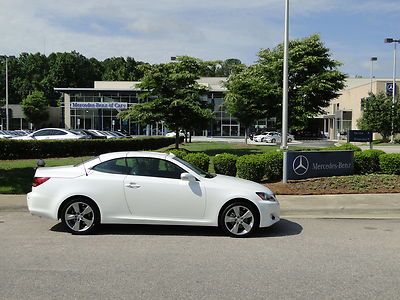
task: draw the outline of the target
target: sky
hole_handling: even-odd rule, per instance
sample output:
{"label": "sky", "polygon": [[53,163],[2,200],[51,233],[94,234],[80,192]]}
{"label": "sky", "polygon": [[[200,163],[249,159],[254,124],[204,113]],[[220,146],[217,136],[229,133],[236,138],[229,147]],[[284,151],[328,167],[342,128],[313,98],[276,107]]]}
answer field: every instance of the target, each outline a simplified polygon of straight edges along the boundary
{"label": "sky", "polygon": [[[258,51],[263,48],[272,48],[283,41],[284,31],[284,0],[84,0],[0,0],[0,54],[11,55],[18,55],[22,52],[43,53],[60,52],[76,50],[86,56],[101,59],[116,56],[133,57],[137,60],[153,63],[169,62],[171,56],[188,55],[207,60],[238,58],[247,65],[256,62]],[[290,39],[296,39],[319,33],[323,42],[330,50],[333,58],[342,63],[341,70],[350,76],[358,75],[370,78],[370,57],[377,57],[378,61],[374,63],[374,77],[392,77],[393,67],[393,44],[384,44],[384,37],[400,38],[400,25],[399,21],[400,5],[399,0],[290,0]]]}

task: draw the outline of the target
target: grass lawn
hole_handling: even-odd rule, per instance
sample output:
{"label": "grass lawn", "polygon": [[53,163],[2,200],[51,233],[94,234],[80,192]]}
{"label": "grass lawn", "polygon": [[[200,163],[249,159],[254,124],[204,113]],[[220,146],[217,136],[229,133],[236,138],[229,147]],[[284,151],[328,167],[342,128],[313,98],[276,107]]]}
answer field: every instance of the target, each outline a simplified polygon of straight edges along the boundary
{"label": "grass lawn", "polygon": [[[35,171],[36,163],[37,159],[26,159],[22,160],[0,160],[0,194],[25,194],[31,190],[31,185],[33,176]],[[80,162],[89,158],[90,157],[69,157],[67,158],[53,158],[45,159],[46,166],[58,166],[75,164]]]}

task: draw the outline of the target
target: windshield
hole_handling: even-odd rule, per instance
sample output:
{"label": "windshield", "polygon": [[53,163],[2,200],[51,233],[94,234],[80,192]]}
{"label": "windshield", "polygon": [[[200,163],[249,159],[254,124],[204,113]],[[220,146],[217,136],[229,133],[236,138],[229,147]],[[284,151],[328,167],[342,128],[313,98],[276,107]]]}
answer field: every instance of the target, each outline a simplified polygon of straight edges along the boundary
{"label": "windshield", "polygon": [[181,159],[177,157],[173,157],[173,159],[181,163],[194,172],[199,175],[205,178],[214,178],[216,175],[211,174],[202,170],[199,168],[195,166],[194,166],[186,161]]}

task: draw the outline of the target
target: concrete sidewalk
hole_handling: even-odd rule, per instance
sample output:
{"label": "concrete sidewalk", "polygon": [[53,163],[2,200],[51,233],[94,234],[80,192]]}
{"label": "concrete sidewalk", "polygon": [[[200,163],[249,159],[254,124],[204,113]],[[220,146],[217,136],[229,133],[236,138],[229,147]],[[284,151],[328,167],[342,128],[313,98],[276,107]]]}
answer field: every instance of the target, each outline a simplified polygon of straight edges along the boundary
{"label": "concrete sidewalk", "polygon": [[[281,205],[281,217],[316,218],[366,218],[370,219],[375,218],[377,219],[390,218],[400,219],[400,194],[345,194],[341,195],[277,195],[278,199]],[[0,211],[27,211],[26,200],[26,195],[0,195]]]}

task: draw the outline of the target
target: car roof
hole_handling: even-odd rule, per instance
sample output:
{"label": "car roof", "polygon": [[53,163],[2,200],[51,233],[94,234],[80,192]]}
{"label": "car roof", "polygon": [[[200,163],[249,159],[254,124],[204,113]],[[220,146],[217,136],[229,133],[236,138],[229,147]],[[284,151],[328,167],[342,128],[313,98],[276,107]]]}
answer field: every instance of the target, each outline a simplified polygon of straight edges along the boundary
{"label": "car roof", "polygon": [[125,151],[121,152],[115,152],[107,153],[99,155],[99,157],[101,161],[105,161],[118,158],[129,157],[151,157],[155,158],[164,159],[170,154],[166,153],[156,152],[144,151]]}

